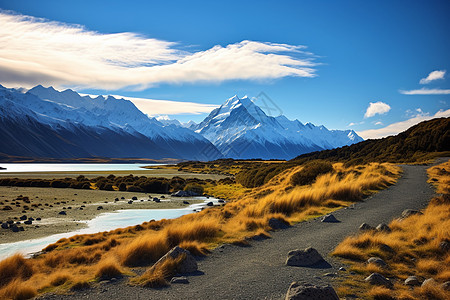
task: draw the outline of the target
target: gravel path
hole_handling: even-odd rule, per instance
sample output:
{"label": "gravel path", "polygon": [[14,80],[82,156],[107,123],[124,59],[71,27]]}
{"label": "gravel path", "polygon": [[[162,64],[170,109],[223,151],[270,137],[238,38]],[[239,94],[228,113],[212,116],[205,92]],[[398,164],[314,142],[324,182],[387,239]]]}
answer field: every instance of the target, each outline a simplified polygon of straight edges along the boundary
{"label": "gravel path", "polygon": [[[340,223],[323,223],[318,219],[300,223],[288,229],[271,233],[273,238],[262,241],[253,241],[250,247],[240,247],[228,245],[220,247],[198,263],[199,269],[203,274],[188,277],[190,283],[186,285],[182,284],[173,284],[170,288],[156,289],[150,289],[128,286],[126,277],[118,282],[106,283],[101,283],[89,290],[66,296],[56,295],[45,295],[43,299],[196,299],[283,299],[291,281],[319,284],[331,283],[331,279],[323,274],[337,272],[342,265],[337,259],[327,256],[341,240],[352,233],[356,233],[360,224],[364,222],[374,226],[382,222],[387,223],[400,215],[403,210],[408,208],[417,209],[425,208],[435,191],[426,183],[427,177],[426,170],[427,166],[403,166],[404,174],[395,185],[372,196],[359,203],[355,204],[354,208],[342,209],[333,213]],[[302,249],[310,246],[316,248],[329,263],[315,268],[289,267],[284,264],[288,251],[295,249]]]}

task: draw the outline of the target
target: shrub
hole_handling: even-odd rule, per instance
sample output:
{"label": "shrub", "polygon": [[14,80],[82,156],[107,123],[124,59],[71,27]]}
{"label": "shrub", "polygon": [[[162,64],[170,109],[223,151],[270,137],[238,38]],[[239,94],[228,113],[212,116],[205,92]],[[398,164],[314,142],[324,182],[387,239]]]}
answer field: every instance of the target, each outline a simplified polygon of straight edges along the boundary
{"label": "shrub", "polygon": [[319,175],[328,173],[333,171],[333,167],[330,162],[322,161],[313,161],[306,164],[305,165],[302,170],[294,174],[291,178],[291,184],[296,185],[307,185],[313,183]]}
{"label": "shrub", "polygon": [[121,182],[118,187],[119,189],[119,191],[126,191],[127,189],[127,187],[126,183],[122,182]]}

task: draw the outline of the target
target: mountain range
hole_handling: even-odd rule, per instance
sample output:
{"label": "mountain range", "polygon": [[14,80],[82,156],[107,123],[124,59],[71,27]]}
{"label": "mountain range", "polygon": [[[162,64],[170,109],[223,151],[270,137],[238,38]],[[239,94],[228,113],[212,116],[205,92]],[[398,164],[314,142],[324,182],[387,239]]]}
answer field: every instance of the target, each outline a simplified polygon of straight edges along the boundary
{"label": "mountain range", "polygon": [[0,85],[0,159],[9,156],[44,158],[85,158],[94,157],[163,159],[168,158],[187,160],[209,160],[226,157],[241,159],[261,158],[266,159],[289,159],[308,152],[339,147],[363,141],[354,131],[329,130],[323,126],[316,126],[310,123],[304,124],[297,120],[291,121],[281,115],[277,117],[269,116],[248,97],[241,98],[234,96],[212,112],[199,124],[192,122],[182,124],[176,120],[149,117],[140,111],[131,101],[110,96],[83,96],[72,90],[58,91],[51,87],[46,88],[39,85],[27,91],[23,89],[9,89]]}

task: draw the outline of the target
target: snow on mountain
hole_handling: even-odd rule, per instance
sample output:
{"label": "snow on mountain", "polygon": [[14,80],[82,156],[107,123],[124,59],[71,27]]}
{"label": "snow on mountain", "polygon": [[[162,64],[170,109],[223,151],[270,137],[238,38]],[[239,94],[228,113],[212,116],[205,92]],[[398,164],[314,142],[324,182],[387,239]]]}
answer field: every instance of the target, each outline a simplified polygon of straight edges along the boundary
{"label": "snow on mountain", "polygon": [[157,120],[161,123],[166,126],[169,125],[173,125],[182,127],[182,126],[181,122],[175,119],[170,119],[168,115],[162,115],[164,116],[160,116],[156,117],[156,121]]}
{"label": "snow on mountain", "polygon": [[213,111],[199,124],[191,128],[208,139],[227,157],[238,158],[260,158],[269,159],[274,158],[289,159],[308,152],[339,147],[352,144],[363,140],[353,130],[329,130],[323,126],[316,126],[310,123],[304,124],[297,120],[292,121],[283,116],[274,117],[268,116],[246,96],[242,98],[235,96],[226,101],[223,105]]}
{"label": "snow on mountain", "polygon": [[[51,87],[47,88],[38,86],[26,92],[15,89],[8,89],[0,86],[0,115],[3,121],[14,120],[14,126],[21,126],[16,120],[25,119],[24,124],[30,121],[41,124],[42,129],[48,136],[52,135],[51,130],[62,131],[67,135],[81,129],[89,133],[89,136],[106,132],[116,140],[120,140],[120,136],[127,140],[127,143],[115,145],[119,148],[134,148],[134,144],[129,142],[134,136],[136,145],[140,145],[141,149],[137,152],[130,149],[128,153],[145,153],[145,146],[148,158],[157,150],[159,158],[165,152],[173,158],[195,159],[200,160],[220,158],[221,154],[209,141],[202,136],[186,128],[173,125],[165,126],[154,118],[150,118],[137,109],[131,101],[123,99],[117,99],[111,96],[99,96],[94,98],[87,96],[82,96],[71,90],[67,90],[60,92]],[[123,156],[127,151],[115,151]],[[95,144],[96,153],[102,153]],[[77,145],[82,149],[84,145]]]}

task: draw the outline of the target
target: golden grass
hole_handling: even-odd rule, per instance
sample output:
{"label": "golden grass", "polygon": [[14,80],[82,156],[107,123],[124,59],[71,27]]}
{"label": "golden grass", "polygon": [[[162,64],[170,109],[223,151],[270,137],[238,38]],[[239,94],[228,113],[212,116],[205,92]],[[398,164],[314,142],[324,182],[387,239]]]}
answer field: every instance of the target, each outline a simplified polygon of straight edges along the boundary
{"label": "golden grass", "polygon": [[370,290],[368,293],[368,295],[372,297],[375,300],[391,300],[395,299],[392,295],[392,291],[389,289],[382,287],[378,286],[371,289]]}
{"label": "golden grass", "polygon": [[[393,232],[366,232],[345,238],[334,250],[333,255],[348,259],[352,270],[362,277],[367,276],[374,271],[397,279],[401,282],[409,276],[413,275],[423,280],[427,278],[434,278],[438,283],[410,289],[402,284],[395,284],[389,295],[399,299],[450,299],[450,293],[441,289],[440,284],[450,280],[450,253],[441,247],[450,241],[450,198],[448,193],[450,185],[449,174],[447,170],[450,170],[450,161],[428,169],[429,181],[436,185],[437,191],[444,194],[433,199],[421,215],[413,215],[403,220],[398,219],[391,222],[390,227]],[[364,262],[371,256],[378,256],[385,260],[390,267],[387,269],[382,269]],[[375,299],[383,299],[385,292],[379,287],[357,296],[368,296]],[[355,281],[362,278],[355,277]],[[342,284],[344,290],[346,284]]]}
{"label": "golden grass", "polygon": [[37,295],[37,290],[32,287],[28,284],[23,282],[20,280],[12,280],[6,287],[1,290],[0,291],[0,299],[4,299],[23,300],[32,298]]}
{"label": "golden grass", "polygon": [[[59,241],[45,248],[46,252],[33,259],[24,259],[18,255],[0,262],[0,270],[10,270],[7,277],[0,278],[0,293],[11,290],[12,285],[19,286],[24,282],[31,283],[39,292],[45,292],[52,288],[80,289],[87,288],[92,280],[102,278],[106,279],[126,274],[131,276],[130,267],[151,266],[174,246],[178,245],[188,250],[195,255],[205,255],[209,250],[223,243],[248,244],[246,238],[256,236],[268,238],[270,229],[269,220],[275,218],[287,224],[298,222],[330,212],[360,199],[378,189],[383,188],[395,182],[401,169],[393,165],[375,163],[353,167],[344,167],[342,163],[333,164],[333,172],[319,176],[313,184],[306,186],[291,186],[290,177],[301,170],[301,166],[294,167],[273,178],[264,186],[253,189],[244,189],[236,185],[216,187],[215,192],[232,192],[234,200],[230,200],[225,206],[211,208],[175,219],[146,222],[140,225],[94,234],[73,236]],[[167,284],[167,278],[172,272],[175,262],[169,262],[157,268],[150,268],[144,275],[131,278],[132,283],[153,287]],[[7,268],[12,264],[23,268]],[[361,258],[366,254],[360,253]]]}
{"label": "golden grass", "polygon": [[138,277],[132,279],[131,282],[134,284],[138,284],[145,287],[150,287],[154,288],[167,286],[170,283],[166,280],[175,274],[177,266],[185,259],[185,255],[181,255],[175,259],[169,257],[163,261],[163,262],[149,268],[145,273]]}

